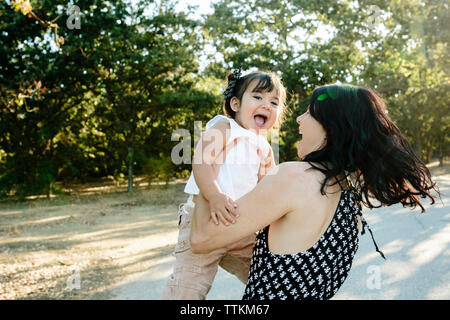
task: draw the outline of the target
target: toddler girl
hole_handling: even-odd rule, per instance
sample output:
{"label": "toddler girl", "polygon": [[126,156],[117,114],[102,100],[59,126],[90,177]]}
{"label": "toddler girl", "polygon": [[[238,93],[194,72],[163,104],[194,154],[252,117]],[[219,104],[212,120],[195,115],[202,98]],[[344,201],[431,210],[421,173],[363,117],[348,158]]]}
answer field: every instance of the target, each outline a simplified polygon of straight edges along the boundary
{"label": "toddler girl", "polygon": [[227,77],[228,85],[224,93],[224,115],[218,115],[206,124],[206,129],[195,149],[194,156],[193,170],[184,190],[189,195],[188,202],[179,206],[179,234],[175,252],[176,261],[173,272],[169,278],[163,292],[162,299],[178,299],[201,300],[205,298],[211,286],[217,271],[218,265],[236,276],[246,285],[255,234],[229,246],[207,254],[193,254],[188,240],[196,197],[202,196],[208,201],[211,212],[211,218],[216,224],[221,223],[228,225],[237,219],[234,201],[253,189],[261,178],[275,165],[272,150],[263,134],[272,128],[281,119],[284,112],[286,92],[277,74],[258,71],[242,76],[237,69]]}

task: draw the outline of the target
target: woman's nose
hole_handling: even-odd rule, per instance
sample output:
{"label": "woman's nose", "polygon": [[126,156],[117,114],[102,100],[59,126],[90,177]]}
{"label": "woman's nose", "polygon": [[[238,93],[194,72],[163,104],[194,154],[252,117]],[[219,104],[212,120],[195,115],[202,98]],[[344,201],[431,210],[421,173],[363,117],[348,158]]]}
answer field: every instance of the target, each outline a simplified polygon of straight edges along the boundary
{"label": "woman's nose", "polygon": [[301,115],[296,118],[296,121],[300,126],[301,122]]}

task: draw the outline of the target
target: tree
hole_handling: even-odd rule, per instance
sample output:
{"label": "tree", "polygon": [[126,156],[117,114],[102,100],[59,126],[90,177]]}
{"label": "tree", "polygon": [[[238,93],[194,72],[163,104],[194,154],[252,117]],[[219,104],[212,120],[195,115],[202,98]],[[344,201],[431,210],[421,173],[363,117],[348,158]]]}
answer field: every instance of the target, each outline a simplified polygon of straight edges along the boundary
{"label": "tree", "polygon": [[[6,2],[1,2],[2,20],[0,27],[0,58],[2,62],[0,72],[0,83],[2,102],[0,122],[0,144],[4,156],[1,162],[0,181],[0,192],[4,194],[15,188],[19,196],[43,192],[49,195],[57,174],[56,159],[58,134],[69,122],[74,109],[79,104],[87,90],[86,87],[76,85],[78,79],[89,79],[89,74],[83,74],[83,68],[89,68],[89,61],[85,59],[79,49],[69,53],[52,46],[51,31],[46,24],[35,20],[32,14],[26,16],[16,11]],[[44,17],[42,21],[47,21],[47,12],[58,12],[57,4],[45,2],[32,10],[34,15]],[[60,28],[65,22],[58,21]]]}
{"label": "tree", "polygon": [[[1,139],[0,184],[3,195],[13,191],[20,196],[55,190],[55,181],[81,179],[112,174],[118,177],[128,172],[132,189],[133,164],[140,170],[149,158],[170,157],[171,133],[186,120],[192,119],[193,110],[214,110],[215,96],[199,87],[196,52],[201,44],[195,31],[197,24],[182,13],[174,13],[169,2],[155,3],[148,1],[137,2],[132,7],[122,1],[111,2],[86,0],[77,2],[81,12],[81,29],[67,29],[66,5],[45,1],[36,4],[24,15],[5,2],[0,3],[3,12],[0,34],[0,53],[3,61],[1,70],[2,116],[0,120]],[[144,15],[144,9],[152,5],[156,9],[149,15]],[[176,168],[175,174],[183,168]]]}
{"label": "tree", "polygon": [[[274,71],[281,75],[288,92],[288,103],[293,115],[300,114],[306,110],[308,97],[316,86],[324,84],[353,78],[353,74],[363,58],[357,47],[355,38],[368,28],[360,25],[357,20],[362,18],[347,2],[323,1],[274,1],[270,0],[260,1],[220,1],[214,4],[214,13],[207,17],[204,28],[210,42],[223,57],[223,67],[219,68],[215,66],[221,61],[214,61],[208,71],[223,79],[226,70],[239,66],[246,70],[253,68]],[[281,129],[280,160],[284,161],[296,159],[296,150],[295,143],[298,139],[295,118],[291,115]],[[328,39],[324,39],[320,28],[326,26],[332,36]]]}
{"label": "tree", "polygon": [[[245,69],[253,68],[274,70],[281,75],[290,94],[288,102],[294,114],[300,114],[306,109],[308,96],[316,86],[338,81],[371,86],[380,92],[387,102],[393,118],[407,135],[425,161],[429,161],[432,150],[438,148],[441,156],[448,153],[448,83],[448,20],[448,4],[438,0],[420,1],[385,1],[361,0],[356,2],[340,1],[247,1],[218,1],[214,6],[215,12],[206,18],[205,33],[209,36],[210,42],[223,57],[223,61],[214,61],[208,71],[218,77],[224,77],[224,71],[240,65]],[[281,159],[290,160],[297,158],[294,143],[297,139],[295,117],[291,117],[281,129],[282,144]],[[420,21],[418,27],[410,21]]]}
{"label": "tree", "polygon": [[376,46],[370,49],[368,57],[368,64],[360,76],[368,84],[375,87],[386,99],[392,117],[401,129],[408,137],[419,155],[428,163],[431,159],[433,151],[437,151],[442,166],[444,154],[448,154],[450,137],[448,133],[450,120],[449,95],[448,89],[450,81],[448,74],[449,67],[448,40],[448,5],[441,1],[403,1],[401,7],[397,1],[384,2],[383,10],[389,13],[386,17],[384,22],[387,30],[386,35],[379,39]]}

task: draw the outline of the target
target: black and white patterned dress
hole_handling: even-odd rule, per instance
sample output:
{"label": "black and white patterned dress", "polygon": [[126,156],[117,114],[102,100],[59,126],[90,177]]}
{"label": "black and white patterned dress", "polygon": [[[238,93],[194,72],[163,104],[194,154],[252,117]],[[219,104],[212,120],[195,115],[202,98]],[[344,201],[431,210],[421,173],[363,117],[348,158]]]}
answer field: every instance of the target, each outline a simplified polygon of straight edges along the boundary
{"label": "black and white patterned dress", "polygon": [[[361,207],[355,196],[355,189],[342,190],[338,206],[330,224],[322,236],[311,248],[296,254],[273,254],[268,248],[268,234],[269,226],[258,232],[253,251],[248,281],[243,298],[245,300],[280,300],[293,299],[297,300],[306,299],[330,299],[338,290],[345,280],[351,268],[352,262],[359,244],[357,215],[361,216],[363,227],[368,225],[361,215]],[[375,243],[377,250],[381,253]]]}

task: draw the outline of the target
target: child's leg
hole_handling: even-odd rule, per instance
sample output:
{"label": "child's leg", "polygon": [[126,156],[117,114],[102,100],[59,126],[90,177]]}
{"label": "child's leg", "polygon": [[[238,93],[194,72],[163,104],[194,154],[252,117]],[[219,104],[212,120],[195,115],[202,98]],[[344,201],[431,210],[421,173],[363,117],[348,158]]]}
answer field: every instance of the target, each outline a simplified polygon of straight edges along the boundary
{"label": "child's leg", "polygon": [[173,273],[170,276],[163,291],[162,299],[167,300],[204,300],[211,287],[212,283],[217,272],[218,264],[226,250],[221,249],[208,254],[193,254],[190,248],[189,235],[193,211],[193,208],[182,204],[179,211],[179,231],[178,242],[175,248],[175,254],[176,260]]}
{"label": "child's leg", "polygon": [[251,235],[227,247],[227,253],[223,257],[219,265],[224,269],[234,275],[245,284],[247,284],[248,276],[251,260],[254,243],[255,243],[256,235]]}

